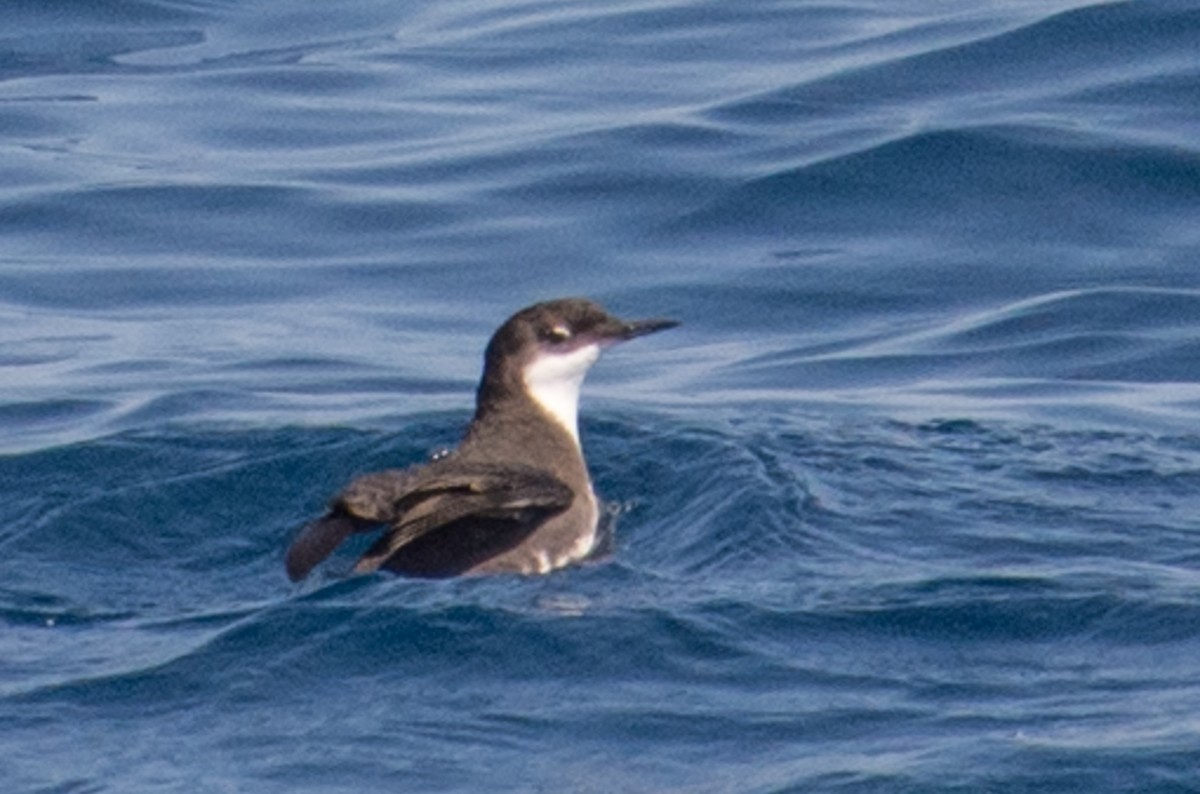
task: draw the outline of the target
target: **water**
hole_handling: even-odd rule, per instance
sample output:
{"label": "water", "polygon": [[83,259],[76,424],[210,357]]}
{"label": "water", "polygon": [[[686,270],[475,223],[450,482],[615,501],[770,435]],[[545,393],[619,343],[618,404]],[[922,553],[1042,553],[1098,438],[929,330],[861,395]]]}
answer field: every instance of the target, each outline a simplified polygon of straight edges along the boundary
{"label": "water", "polygon": [[[4,792],[580,791],[815,792],[1200,791],[1200,727],[1200,376],[1200,148],[1200,12],[1192,2],[711,2],[607,0],[440,3],[166,0],[42,3],[17,0],[0,9],[0,775]],[[675,316],[684,326],[607,353],[585,387],[583,436],[598,488],[620,511],[611,557],[551,576],[429,582],[347,575],[349,551],[298,587],[285,581],[281,556],[291,532],[355,473],[414,462],[455,441],[467,417],[486,335],[511,311],[539,299],[583,293],[628,316]]]}

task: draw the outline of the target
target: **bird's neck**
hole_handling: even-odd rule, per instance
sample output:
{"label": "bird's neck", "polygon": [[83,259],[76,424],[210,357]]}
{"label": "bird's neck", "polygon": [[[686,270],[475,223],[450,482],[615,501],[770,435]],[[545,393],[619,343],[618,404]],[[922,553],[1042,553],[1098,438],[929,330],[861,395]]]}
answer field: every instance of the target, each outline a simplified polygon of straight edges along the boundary
{"label": "bird's neck", "polygon": [[515,416],[532,421],[536,416],[568,436],[576,448],[580,448],[578,424],[578,406],[582,384],[588,370],[599,356],[599,345],[588,345],[566,354],[543,355],[525,362],[519,367],[509,367],[499,371],[486,371],[479,387],[475,423],[492,421],[511,422]]}
{"label": "bird's neck", "polygon": [[475,414],[458,449],[458,454],[468,459],[500,463],[518,463],[551,471],[565,480],[590,483],[576,426],[566,427],[525,390],[507,390],[497,394],[482,388]]}

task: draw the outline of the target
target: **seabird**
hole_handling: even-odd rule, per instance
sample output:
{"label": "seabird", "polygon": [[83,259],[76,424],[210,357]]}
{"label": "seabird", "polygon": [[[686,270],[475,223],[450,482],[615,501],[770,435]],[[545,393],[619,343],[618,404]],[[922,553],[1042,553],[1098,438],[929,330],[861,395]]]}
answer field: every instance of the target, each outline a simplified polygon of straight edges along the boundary
{"label": "seabird", "polygon": [[580,445],[577,415],[580,388],[587,372],[605,347],[679,325],[676,321],[660,319],[628,321],[617,319],[589,299],[569,298],[539,303],[515,313],[496,331],[486,349],[483,374],[478,387],[475,413],[458,448],[427,463],[368,474],[352,481],[332,502],[327,514],[303,527],[286,554],[286,571],[293,582],[302,579],[350,535],[383,527],[383,533],[358,561],[353,570],[362,573],[383,569],[408,576],[431,577],[500,573],[541,574],[585,559],[597,545],[600,511]]}

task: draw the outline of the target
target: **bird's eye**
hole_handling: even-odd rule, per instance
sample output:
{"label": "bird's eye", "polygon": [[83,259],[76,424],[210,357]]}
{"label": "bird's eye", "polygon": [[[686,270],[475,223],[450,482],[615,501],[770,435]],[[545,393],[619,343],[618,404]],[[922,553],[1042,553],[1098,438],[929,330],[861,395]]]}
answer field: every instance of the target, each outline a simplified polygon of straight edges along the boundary
{"label": "bird's eye", "polygon": [[563,325],[556,325],[544,330],[543,334],[543,338],[547,341],[554,343],[559,343],[564,342],[571,338],[571,332],[569,328]]}

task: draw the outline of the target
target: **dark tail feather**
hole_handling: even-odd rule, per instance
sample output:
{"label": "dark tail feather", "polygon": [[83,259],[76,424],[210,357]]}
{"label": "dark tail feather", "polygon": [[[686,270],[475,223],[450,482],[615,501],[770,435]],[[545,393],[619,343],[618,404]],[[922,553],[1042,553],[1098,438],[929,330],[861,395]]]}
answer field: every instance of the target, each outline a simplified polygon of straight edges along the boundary
{"label": "dark tail feather", "polygon": [[342,513],[331,513],[304,526],[288,550],[285,559],[287,574],[292,581],[300,581],[318,564],[327,557],[349,536],[370,526],[361,521]]}

